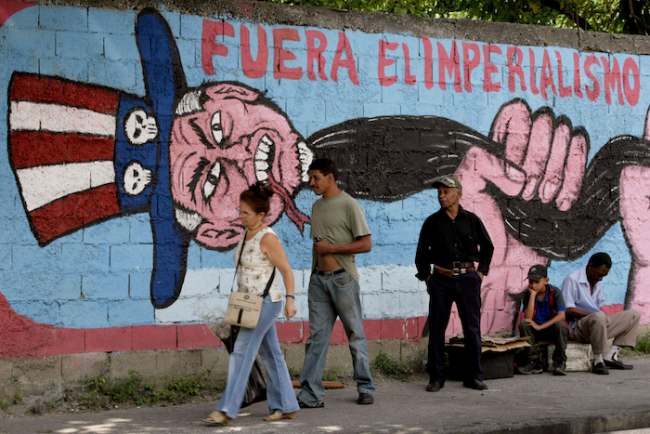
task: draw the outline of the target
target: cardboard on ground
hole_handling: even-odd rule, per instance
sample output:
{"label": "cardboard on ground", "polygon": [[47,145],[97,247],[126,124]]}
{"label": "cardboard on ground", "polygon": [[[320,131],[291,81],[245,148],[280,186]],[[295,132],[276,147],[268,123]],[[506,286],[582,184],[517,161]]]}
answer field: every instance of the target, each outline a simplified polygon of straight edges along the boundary
{"label": "cardboard on ground", "polygon": [[[482,336],[482,352],[494,351],[495,352],[504,352],[518,348],[528,347],[531,345],[527,342],[530,337],[518,337],[506,338],[496,337]],[[450,346],[464,347],[464,343],[449,343]]]}

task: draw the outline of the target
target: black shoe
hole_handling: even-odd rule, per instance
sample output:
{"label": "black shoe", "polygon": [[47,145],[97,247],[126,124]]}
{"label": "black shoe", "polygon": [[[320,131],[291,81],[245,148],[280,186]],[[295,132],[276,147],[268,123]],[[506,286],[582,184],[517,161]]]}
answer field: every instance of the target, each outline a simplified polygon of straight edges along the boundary
{"label": "black shoe", "polygon": [[481,380],[473,379],[474,380],[470,380],[464,381],[463,385],[466,387],[478,390],[487,390],[488,386],[484,384]]}
{"label": "black shoe", "polygon": [[599,375],[609,375],[609,370],[602,361],[598,363],[592,365],[592,372]]}
{"label": "black shoe", "polygon": [[323,408],[325,407],[324,402],[319,402],[313,405],[310,405],[302,401],[298,400],[299,407],[304,409]]}
{"label": "black shoe", "polygon": [[368,393],[359,393],[357,404],[362,405],[369,405],[374,403],[374,399],[372,395]]}
{"label": "black shoe", "polygon": [[517,367],[517,372],[524,375],[537,374],[541,374],[543,370],[543,366],[540,360],[536,359],[532,361],[527,365],[523,367]]}
{"label": "black shoe", "polygon": [[554,362],[555,368],[553,374],[557,376],[565,376],[566,374],[566,362],[562,361],[556,361]]}
{"label": "black shoe", "polygon": [[627,365],[622,363],[622,362],[615,360],[610,361],[608,360],[604,360],[604,362],[605,366],[612,369],[623,370],[631,370],[633,369],[633,365]]}
{"label": "black shoe", "polygon": [[431,381],[426,388],[426,391],[429,392],[438,392],[443,386],[437,381]]}

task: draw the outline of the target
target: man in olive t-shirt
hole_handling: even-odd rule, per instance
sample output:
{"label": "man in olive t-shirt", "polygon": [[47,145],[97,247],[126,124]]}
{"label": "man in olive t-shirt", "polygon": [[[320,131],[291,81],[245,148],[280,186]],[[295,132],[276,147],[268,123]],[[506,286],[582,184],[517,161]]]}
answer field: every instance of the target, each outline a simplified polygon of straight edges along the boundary
{"label": "man in olive t-shirt", "polygon": [[338,172],[335,165],[331,160],[323,158],[315,161],[310,165],[310,184],[314,193],[324,196],[315,202],[312,208],[311,237],[314,241],[312,271],[308,291],[310,335],[306,345],[306,353],[300,380],[302,387],[298,400],[301,408],[324,408],[324,389],[321,381],[325,365],[327,352],[334,324],[339,315],[348,338],[354,369],[354,376],[359,394],[357,404],[372,404],[374,400],[372,395],[377,386],[370,373],[367,343],[363,327],[363,316],[360,302],[358,276],[354,254],[369,252],[372,246],[370,231],[359,203],[346,193],[340,190],[336,182]]}

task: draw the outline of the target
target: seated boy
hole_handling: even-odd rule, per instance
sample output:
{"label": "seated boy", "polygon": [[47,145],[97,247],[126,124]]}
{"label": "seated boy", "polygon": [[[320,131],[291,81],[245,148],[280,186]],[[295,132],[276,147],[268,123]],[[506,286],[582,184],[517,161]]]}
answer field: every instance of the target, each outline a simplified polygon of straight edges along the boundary
{"label": "seated boy", "polygon": [[528,290],[524,297],[523,305],[524,317],[519,326],[520,336],[529,336],[530,347],[526,348],[525,353],[528,360],[525,366],[517,369],[519,373],[527,375],[542,373],[543,367],[538,355],[536,341],[543,340],[554,342],[555,348],[553,359],[555,367],[554,375],[566,375],[566,349],[568,337],[568,327],[565,320],[566,310],[564,299],[560,289],[549,284],[549,279],[547,275],[547,268],[541,265],[535,265],[528,271]]}

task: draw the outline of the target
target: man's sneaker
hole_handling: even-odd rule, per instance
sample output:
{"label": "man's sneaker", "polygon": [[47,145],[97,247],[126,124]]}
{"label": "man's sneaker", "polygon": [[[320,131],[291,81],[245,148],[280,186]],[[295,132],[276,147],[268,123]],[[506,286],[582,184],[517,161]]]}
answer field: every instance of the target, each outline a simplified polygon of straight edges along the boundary
{"label": "man's sneaker", "polygon": [[357,404],[362,405],[369,405],[374,403],[374,399],[372,395],[367,393],[359,393],[358,397]]}
{"label": "man's sneaker", "polygon": [[543,366],[540,360],[538,359],[531,361],[529,364],[524,367],[517,367],[517,371],[521,374],[525,375],[536,374],[541,374],[543,370]]}
{"label": "man's sneaker", "polygon": [[555,369],[553,374],[556,375],[561,376],[565,376],[566,374],[566,362],[562,361],[555,361]]}

